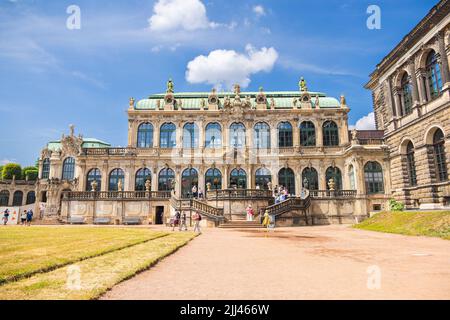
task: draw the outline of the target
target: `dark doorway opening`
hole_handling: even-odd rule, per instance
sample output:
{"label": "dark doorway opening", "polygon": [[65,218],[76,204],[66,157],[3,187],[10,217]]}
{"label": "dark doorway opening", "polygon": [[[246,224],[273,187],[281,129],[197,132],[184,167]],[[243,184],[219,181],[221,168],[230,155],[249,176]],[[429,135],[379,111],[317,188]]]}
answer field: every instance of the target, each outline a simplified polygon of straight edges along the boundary
{"label": "dark doorway opening", "polygon": [[156,209],[155,224],[157,225],[161,225],[163,224],[164,212],[164,207],[162,206],[157,206]]}

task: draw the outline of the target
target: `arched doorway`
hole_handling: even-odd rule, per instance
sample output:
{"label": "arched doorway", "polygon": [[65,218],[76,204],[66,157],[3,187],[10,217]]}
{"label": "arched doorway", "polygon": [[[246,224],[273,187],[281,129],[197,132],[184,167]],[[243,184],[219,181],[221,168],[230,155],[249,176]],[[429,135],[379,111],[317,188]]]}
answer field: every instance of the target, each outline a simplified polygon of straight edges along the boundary
{"label": "arched doorway", "polygon": [[295,185],[295,175],[292,169],[288,168],[282,168],[279,172],[278,177],[278,181],[279,185],[284,187],[287,191],[287,193],[291,195],[295,195],[296,194]]}
{"label": "arched doorway", "polygon": [[333,179],[335,187],[333,188],[336,190],[342,190],[342,177],[341,170],[337,167],[329,167],[326,171],[326,184],[327,190],[330,190],[330,186],[329,183],[331,179]]}
{"label": "arched doorway", "polygon": [[211,186],[211,190],[221,190],[222,188],[222,175],[219,169],[215,168],[211,168],[206,172],[205,177],[205,189],[206,191],[208,182]]}
{"label": "arched doorway", "polygon": [[230,176],[230,187],[233,188],[235,187],[239,189],[246,189],[247,187],[247,179],[246,172],[242,169],[235,169],[231,171]]}
{"label": "arched doorway", "polygon": [[195,185],[198,189],[198,173],[196,169],[191,168],[183,171],[182,176],[182,182],[181,180],[182,186],[182,197],[185,198],[190,198],[194,196],[192,193],[192,189]]}
{"label": "arched doorway", "polygon": [[268,190],[268,183],[272,181],[271,171],[266,168],[261,168],[255,171],[255,185],[261,189],[264,190]]}

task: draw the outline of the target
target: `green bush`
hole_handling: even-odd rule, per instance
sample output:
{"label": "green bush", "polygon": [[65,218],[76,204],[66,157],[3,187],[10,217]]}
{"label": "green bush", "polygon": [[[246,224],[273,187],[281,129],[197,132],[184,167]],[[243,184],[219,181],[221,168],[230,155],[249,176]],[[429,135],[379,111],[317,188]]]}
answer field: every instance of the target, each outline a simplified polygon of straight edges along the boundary
{"label": "green bush", "polygon": [[33,181],[37,180],[38,174],[38,169],[35,167],[25,167],[22,171],[22,178],[25,179],[27,178],[28,175],[28,180]]}
{"label": "green bush", "polygon": [[0,179],[2,179],[2,177],[3,165],[0,165]]}
{"label": "green bush", "polygon": [[10,163],[3,166],[2,175],[2,179],[9,180],[11,180],[15,174],[16,180],[21,180],[22,178],[22,169],[20,165],[18,164],[12,163]]}
{"label": "green bush", "polygon": [[392,198],[389,202],[389,206],[391,211],[404,211],[405,206],[404,204],[393,199]]}

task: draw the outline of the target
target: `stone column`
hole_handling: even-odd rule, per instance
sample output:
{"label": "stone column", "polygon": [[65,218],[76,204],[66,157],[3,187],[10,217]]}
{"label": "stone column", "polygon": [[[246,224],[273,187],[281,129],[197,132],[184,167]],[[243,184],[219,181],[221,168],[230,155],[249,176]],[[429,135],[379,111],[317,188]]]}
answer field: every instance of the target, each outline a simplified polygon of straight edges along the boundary
{"label": "stone column", "polygon": [[101,170],[101,189],[98,191],[109,191],[109,168],[107,164],[104,164]]}
{"label": "stone column", "polygon": [[200,189],[200,187],[203,191],[204,196],[206,194],[205,177],[205,168],[202,166],[200,166],[198,172],[198,184],[197,188]]}
{"label": "stone column", "polygon": [[359,195],[363,195],[366,194],[366,190],[364,174],[363,162],[362,159],[358,159],[356,162],[357,165],[355,167],[355,175],[357,186],[357,190]]}
{"label": "stone column", "polygon": [[247,175],[248,179],[248,183],[247,188],[250,189],[255,189],[254,169],[254,165],[250,164],[248,167]]}
{"label": "stone column", "polygon": [[302,186],[302,181],[301,176],[302,170],[300,166],[296,166],[294,169],[295,177],[295,185],[296,195],[300,195],[301,194]]}
{"label": "stone column", "polygon": [[385,81],[385,85],[384,87],[385,91],[385,95],[387,98],[387,102],[389,110],[389,114],[392,116],[396,116],[397,115],[394,103],[392,93],[393,95],[392,88],[391,79],[389,78]]}
{"label": "stone column", "polygon": [[299,128],[300,124],[298,120],[295,120],[293,124],[293,144],[294,148],[298,149],[300,145],[300,130]]}
{"label": "stone column", "polygon": [[341,131],[339,139],[339,145],[345,145],[349,143],[348,116],[349,115],[345,114],[342,117],[342,118],[339,125],[341,129]]}
{"label": "stone column", "polygon": [[122,191],[133,191],[134,189],[134,166],[128,164],[125,169],[124,190]]}
{"label": "stone column", "polygon": [[176,148],[183,148],[183,126],[181,121],[176,124]]}
{"label": "stone column", "polygon": [[426,79],[426,77],[425,70],[422,68],[420,68],[416,70],[416,79],[418,83],[418,87],[420,103],[422,103],[422,104],[427,102],[427,90],[426,88],[424,79]]}
{"label": "stone column", "polygon": [[228,189],[229,187],[229,173],[230,175],[229,165],[225,165],[222,169],[222,189]]}
{"label": "stone column", "polygon": [[206,128],[205,127],[204,128],[205,124],[203,120],[201,121],[199,121],[197,125],[199,128],[199,149],[202,150],[204,149],[205,145],[205,136],[206,136],[205,132]]}
{"label": "stone column", "polygon": [[403,115],[401,99],[400,94],[401,90],[400,87],[396,87],[398,86],[394,87],[394,99],[396,111],[397,116],[399,116],[399,117]]}
{"label": "stone column", "polygon": [[448,57],[446,51],[444,39],[445,35],[445,30],[441,30],[437,35],[438,42],[439,46],[439,52],[441,59],[441,64],[442,82],[445,86],[445,83],[450,82],[449,65],[448,61]]}
{"label": "stone column", "polygon": [[86,174],[87,176],[86,168],[86,164],[83,160],[83,163],[80,163],[78,160],[76,163],[75,174],[75,178],[76,176],[79,180],[78,181],[78,191],[82,191],[86,190]]}
{"label": "stone column", "polygon": [[316,146],[318,147],[322,147],[323,145],[323,131],[322,127],[323,123],[321,121],[317,121],[317,123],[315,123],[316,129]]}
{"label": "stone column", "polygon": [[271,149],[274,150],[278,150],[278,129],[276,125],[276,122],[272,121],[269,123],[270,127],[271,145]]}
{"label": "stone column", "polygon": [[320,164],[318,168],[317,167],[318,175],[318,180],[319,190],[327,190],[327,185],[325,173],[326,173],[326,169],[325,169],[323,164]]}
{"label": "stone column", "polygon": [[153,145],[155,148],[159,148],[160,138],[160,129],[161,123],[159,122],[155,122],[154,124],[153,141]]}
{"label": "stone column", "polygon": [[157,167],[153,167],[152,170],[152,177],[151,184],[152,182],[151,190],[154,191],[158,191],[158,175],[159,171]]}
{"label": "stone column", "polygon": [[416,75],[415,64],[414,59],[413,58],[409,60],[408,65],[408,69],[411,80],[412,86],[412,93],[413,103],[413,107],[417,105],[419,102],[418,88]]}

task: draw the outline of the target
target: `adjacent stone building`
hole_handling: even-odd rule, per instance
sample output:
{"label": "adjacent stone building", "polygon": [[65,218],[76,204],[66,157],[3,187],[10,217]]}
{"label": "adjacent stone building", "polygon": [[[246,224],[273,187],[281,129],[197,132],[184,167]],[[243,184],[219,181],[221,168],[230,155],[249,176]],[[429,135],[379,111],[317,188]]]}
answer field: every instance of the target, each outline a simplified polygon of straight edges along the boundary
{"label": "adjacent stone building", "polygon": [[392,185],[392,196],[405,203],[408,208],[440,208],[449,204],[450,190],[449,174],[450,170],[450,83],[449,66],[450,44],[450,0],[441,0],[426,16],[378,65],[365,88],[372,89],[377,128],[383,130],[386,143],[389,147]]}

